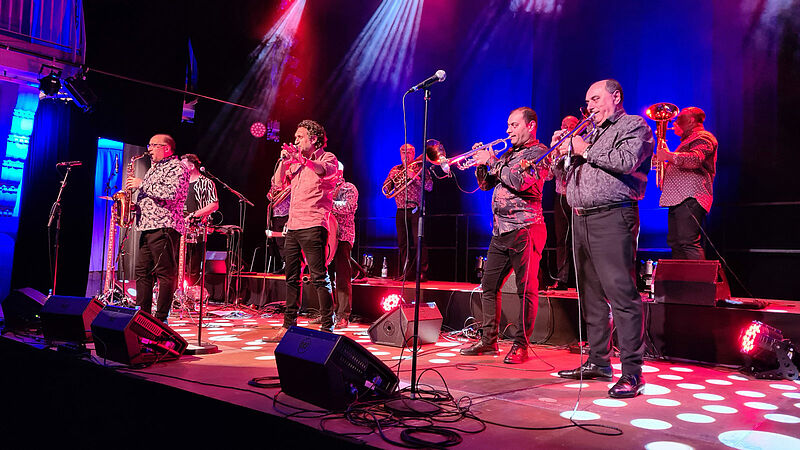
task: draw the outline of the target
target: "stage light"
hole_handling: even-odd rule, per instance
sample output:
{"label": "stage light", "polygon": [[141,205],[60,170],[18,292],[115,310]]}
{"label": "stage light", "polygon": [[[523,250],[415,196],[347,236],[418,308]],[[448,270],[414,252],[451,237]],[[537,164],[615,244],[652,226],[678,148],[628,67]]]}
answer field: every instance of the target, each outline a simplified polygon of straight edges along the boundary
{"label": "stage light", "polygon": [[398,294],[390,294],[382,299],[381,304],[383,311],[388,312],[393,310],[399,306],[400,304],[404,303],[403,297]]}
{"label": "stage light", "polygon": [[744,370],[757,378],[774,379],[785,379],[794,380],[798,379],[797,358],[793,345],[789,339],[784,339],[782,331],[758,321],[753,321],[747,328],[743,329],[740,335],[740,351],[745,361]]}
{"label": "stage light", "polygon": [[40,79],[39,80],[39,89],[47,96],[53,96],[57,94],[61,88],[61,82],[58,75],[53,71],[51,71],[50,74]]}
{"label": "stage light", "polygon": [[89,87],[86,81],[83,77],[75,76],[64,80],[64,86],[73,99],[76,105],[80,107],[84,111],[89,113],[98,99],[94,92]]}
{"label": "stage light", "polygon": [[259,138],[263,137],[266,133],[266,126],[261,122],[256,121],[258,122],[255,122],[251,125],[250,130],[251,135],[255,137],[255,138]]}

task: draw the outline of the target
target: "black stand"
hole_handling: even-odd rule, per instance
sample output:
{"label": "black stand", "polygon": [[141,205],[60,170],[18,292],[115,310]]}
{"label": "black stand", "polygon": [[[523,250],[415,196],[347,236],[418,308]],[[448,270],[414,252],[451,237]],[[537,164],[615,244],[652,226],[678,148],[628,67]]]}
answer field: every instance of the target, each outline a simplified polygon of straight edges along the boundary
{"label": "black stand", "polygon": [[54,219],[56,223],[56,227],[54,241],[54,246],[53,283],[50,295],[56,295],[57,277],[59,250],[60,245],[59,241],[61,225],[61,215],[62,211],[60,202],[67,182],[68,177],[71,171],[72,167],[68,165],[67,170],[61,183],[57,198],[51,208],[47,226],[49,231],[52,226]]}
{"label": "black stand", "polygon": [[218,347],[214,344],[202,342],[202,335],[204,312],[205,297],[204,299],[205,286],[206,258],[207,246],[207,232],[208,228],[205,224],[203,227],[203,248],[201,264],[200,296],[199,303],[200,303],[199,310],[197,330],[197,345],[189,344],[185,352],[186,354],[195,355],[214,353],[219,352]]}
{"label": "black stand", "polygon": [[[239,224],[240,236],[236,244],[235,257],[236,268],[235,273],[236,282],[234,307],[238,307],[239,299],[241,272],[242,263],[241,260],[242,246],[244,235],[244,226],[246,210],[246,206],[253,206],[255,205],[240,193],[228,185],[223,181],[209,172],[204,167],[200,167],[200,172],[215,181],[219,183],[226,189],[238,198],[239,202]],[[228,286],[226,281],[226,293]]]}

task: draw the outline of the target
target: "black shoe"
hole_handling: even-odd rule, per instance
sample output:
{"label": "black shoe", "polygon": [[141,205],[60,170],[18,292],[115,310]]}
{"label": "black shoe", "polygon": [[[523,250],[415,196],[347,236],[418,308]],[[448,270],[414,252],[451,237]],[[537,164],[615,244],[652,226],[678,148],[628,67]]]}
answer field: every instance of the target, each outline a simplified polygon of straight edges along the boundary
{"label": "black shoe", "polygon": [[514,343],[511,348],[509,352],[504,359],[504,363],[509,364],[519,364],[523,363],[529,359],[528,348],[519,344]]}
{"label": "black shoe", "polygon": [[638,375],[624,374],[608,392],[608,395],[613,398],[632,398],[644,392],[645,384],[644,376]]}
{"label": "black shoe", "polygon": [[613,369],[609,366],[600,366],[587,362],[575,369],[569,370],[563,370],[558,372],[559,377],[571,379],[595,379],[603,381],[612,381]]}
{"label": "black shoe", "polygon": [[320,324],[319,329],[320,331],[329,332],[333,332],[334,328],[334,326],[333,322],[329,322],[331,323]]}
{"label": "black shoe", "polygon": [[496,354],[498,351],[498,347],[496,343],[492,344],[488,344],[483,342],[484,341],[480,341],[467,348],[460,349],[460,354],[464,356],[477,356],[487,354]]}

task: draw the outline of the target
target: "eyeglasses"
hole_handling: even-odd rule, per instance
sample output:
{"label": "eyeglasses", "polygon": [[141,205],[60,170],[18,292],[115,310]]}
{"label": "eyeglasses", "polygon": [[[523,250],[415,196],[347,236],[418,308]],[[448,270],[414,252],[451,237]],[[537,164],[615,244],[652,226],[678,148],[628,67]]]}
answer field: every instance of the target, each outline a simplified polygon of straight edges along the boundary
{"label": "eyeglasses", "polygon": [[147,144],[146,148],[149,149],[153,148],[162,147],[168,146],[168,144],[158,143],[154,143],[152,144]]}

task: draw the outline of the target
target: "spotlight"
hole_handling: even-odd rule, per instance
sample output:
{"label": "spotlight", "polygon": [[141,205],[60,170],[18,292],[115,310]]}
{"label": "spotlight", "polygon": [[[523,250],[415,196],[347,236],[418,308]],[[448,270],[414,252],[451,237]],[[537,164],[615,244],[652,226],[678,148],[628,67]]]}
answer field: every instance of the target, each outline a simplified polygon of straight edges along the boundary
{"label": "spotlight", "polygon": [[743,329],[740,335],[740,351],[745,360],[744,369],[756,378],[765,379],[783,379],[794,380],[798,379],[797,359],[793,345],[789,339],[784,339],[782,331],[758,321],[753,321],[747,328]]}
{"label": "spotlight", "polygon": [[40,85],[39,86],[40,90],[47,96],[53,96],[57,94],[61,88],[61,83],[58,75],[53,71],[51,71],[50,74],[44,77],[39,80]]}
{"label": "spotlight", "polygon": [[381,304],[383,311],[388,312],[393,310],[403,303],[403,297],[398,294],[390,294],[382,299]]}
{"label": "spotlight", "polygon": [[64,86],[71,96],[76,105],[80,107],[84,111],[89,113],[98,99],[96,95],[89,87],[85,79],[84,78],[77,76],[64,79]]}
{"label": "spotlight", "polygon": [[255,122],[251,125],[250,130],[251,135],[255,137],[255,138],[259,138],[263,137],[266,133],[266,126],[261,122],[256,121],[258,122]]}

